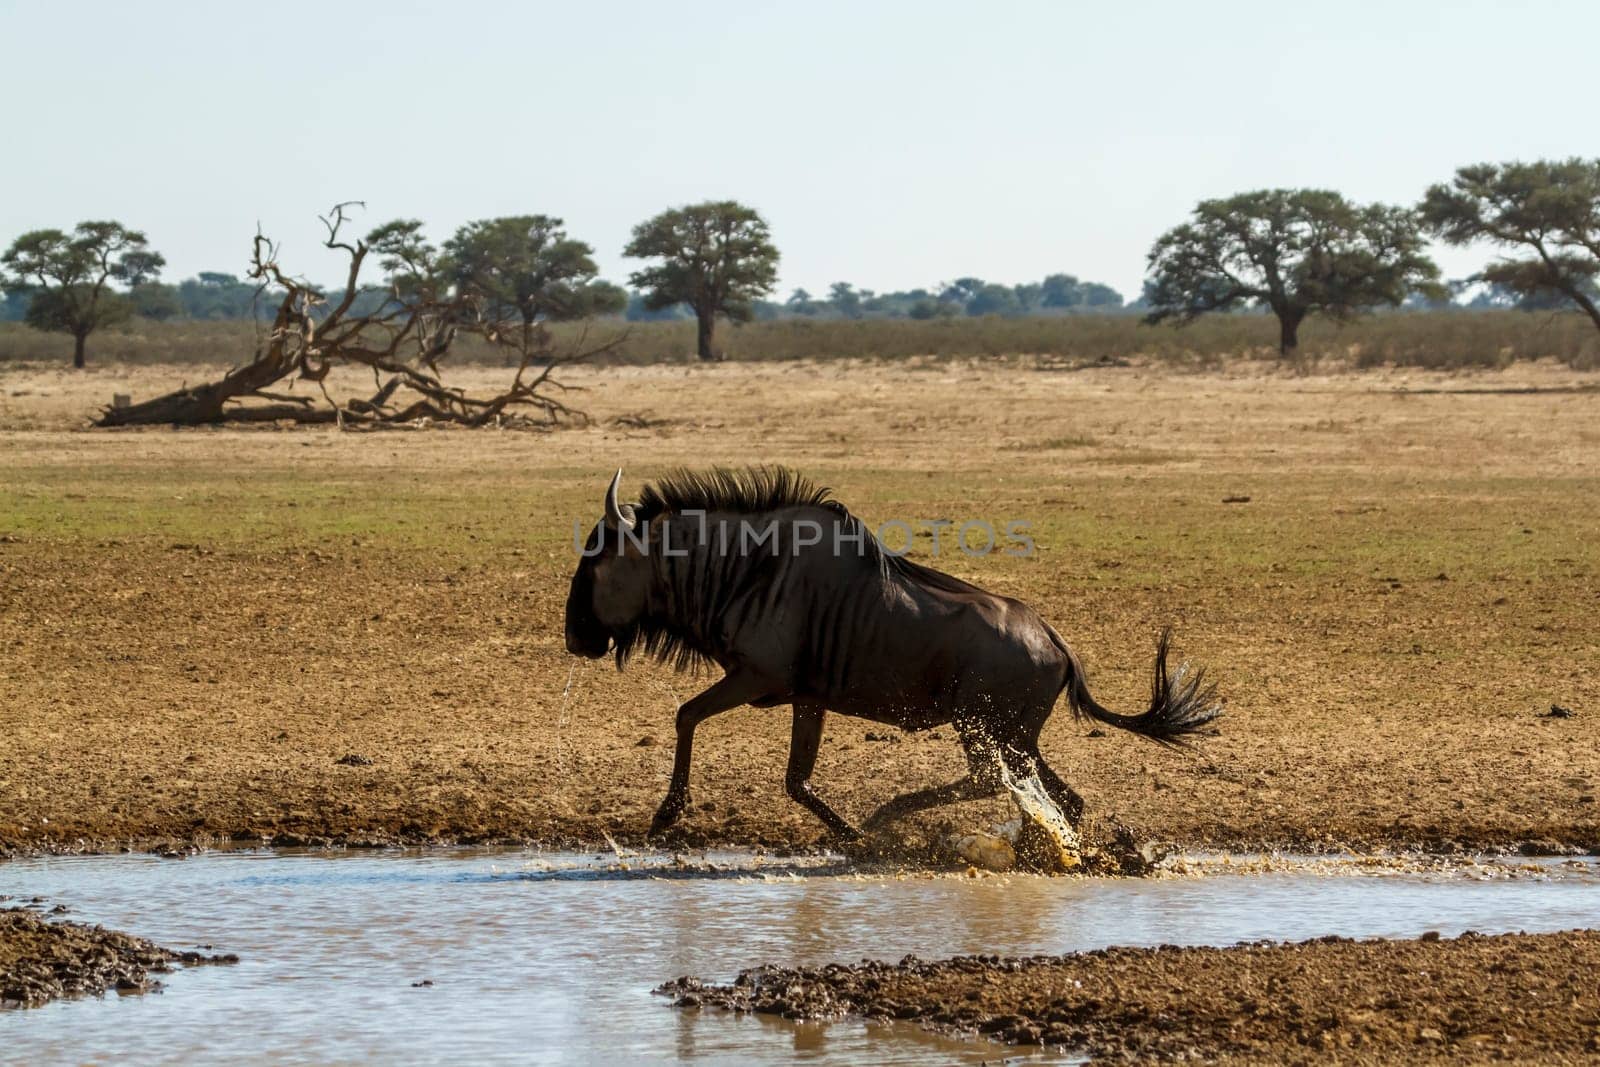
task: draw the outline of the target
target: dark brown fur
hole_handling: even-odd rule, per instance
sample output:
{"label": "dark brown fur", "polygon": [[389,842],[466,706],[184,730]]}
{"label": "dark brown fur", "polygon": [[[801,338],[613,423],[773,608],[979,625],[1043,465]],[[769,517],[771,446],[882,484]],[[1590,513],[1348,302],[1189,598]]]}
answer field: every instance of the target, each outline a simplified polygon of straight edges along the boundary
{"label": "dark brown fur", "polygon": [[[693,732],[703,719],[743,704],[794,706],[794,726],[786,785],[790,794],[842,836],[858,832],[814,793],[809,783],[827,710],[914,730],[952,723],[969,757],[967,778],[890,800],[864,822],[870,828],[926,807],[992,794],[1001,788],[1000,764],[1019,777],[1035,772],[1072,821],[1081,819],[1083,801],[1042,761],[1037,736],[1064,690],[1072,711],[1171,745],[1210,722],[1221,710],[1199,670],[1167,672],[1168,633],[1158,643],[1149,708],[1138,716],[1111,713],[1091,697],[1081,663],[1062,638],[1025,603],[995,594],[887,551],[858,518],[807,479],[785,468],[720,469],[674,472],[642,490],[640,502],[595,527],[568,594],[566,634],[569,651],[595,659],[613,651],[620,669],[639,650],[683,669],[707,662],[723,668],[725,676],[679,709],[673,781],[651,829],[664,830],[686,807]],[[746,530],[772,530],[772,545],[750,550]],[[804,543],[820,529],[821,543]]]}

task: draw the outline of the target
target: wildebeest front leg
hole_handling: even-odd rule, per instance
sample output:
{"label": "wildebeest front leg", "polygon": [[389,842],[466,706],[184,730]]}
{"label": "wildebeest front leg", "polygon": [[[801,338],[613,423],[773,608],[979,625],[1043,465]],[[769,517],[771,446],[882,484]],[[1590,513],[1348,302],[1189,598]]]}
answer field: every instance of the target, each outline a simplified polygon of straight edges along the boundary
{"label": "wildebeest front leg", "polygon": [[673,770],[667,794],[654,817],[649,833],[654,835],[670,827],[681,816],[689,801],[689,776],[695,727],[706,719],[765,695],[767,687],[758,680],[744,674],[730,674],[684,704],[678,710],[676,721],[676,746]]}
{"label": "wildebeest front leg", "polygon": [[790,752],[784,787],[789,796],[815,814],[835,835],[850,839],[859,837],[860,833],[838,814],[813,791],[809,783],[820,746],[826,709],[822,705],[811,703],[794,703],[793,722]]}

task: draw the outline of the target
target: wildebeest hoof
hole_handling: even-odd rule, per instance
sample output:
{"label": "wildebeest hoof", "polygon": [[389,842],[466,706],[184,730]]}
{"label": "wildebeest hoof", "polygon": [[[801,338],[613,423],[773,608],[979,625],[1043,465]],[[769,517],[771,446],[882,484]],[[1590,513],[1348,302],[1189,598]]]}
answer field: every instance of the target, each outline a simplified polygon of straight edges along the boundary
{"label": "wildebeest hoof", "polygon": [[680,820],[687,803],[669,806],[665,806],[657,812],[651,823],[647,836],[656,837],[664,833],[675,825]]}

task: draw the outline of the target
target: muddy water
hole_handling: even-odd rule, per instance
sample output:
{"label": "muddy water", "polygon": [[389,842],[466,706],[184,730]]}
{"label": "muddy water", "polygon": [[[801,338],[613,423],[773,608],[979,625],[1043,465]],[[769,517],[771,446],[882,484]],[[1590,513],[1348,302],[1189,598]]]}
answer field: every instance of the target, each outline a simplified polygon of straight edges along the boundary
{"label": "muddy water", "polygon": [[572,1062],[686,1059],[712,1064],[994,1062],[1006,1049],[930,1036],[908,1026],[826,1025],[673,1010],[648,991],[680,973],[723,979],[756,962],[799,964],[878,957],[1053,953],[1115,944],[1230,943],[1251,938],[1298,939],[1329,933],[1356,936],[1551,930],[1600,925],[1600,869],[1591,861],[1428,873],[1363,873],[1354,865],[1295,866],[1277,873],[1149,880],[859,877],[817,860],[801,864],[731,855],[694,856],[685,870],[663,857],[616,859],[510,851],[436,850],[392,853],[222,852],[177,861],[143,856],[41,859],[0,864],[0,894],[46,897],[71,908],[70,918],[121,928],[178,949],[202,944],[243,957],[241,965],[173,974],[164,995],[64,1002],[33,1011],[0,1013],[0,1060],[11,1062]]}

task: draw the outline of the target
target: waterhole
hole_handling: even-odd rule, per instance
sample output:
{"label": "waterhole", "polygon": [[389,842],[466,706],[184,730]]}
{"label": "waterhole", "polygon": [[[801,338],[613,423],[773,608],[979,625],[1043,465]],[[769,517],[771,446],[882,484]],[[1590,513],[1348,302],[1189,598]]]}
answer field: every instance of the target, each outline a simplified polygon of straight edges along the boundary
{"label": "waterhole", "polygon": [[1190,864],[1206,876],[1150,879],[866,876],[826,858],[790,861],[730,853],[623,857],[476,849],[381,852],[252,851],[207,853],[181,860],[141,856],[38,858],[0,864],[0,893],[69,906],[68,918],[125,930],[177,949],[205,945],[241,956],[239,966],[174,973],[163,995],[78,1000],[0,1014],[0,1060],[19,1062],[563,1062],[675,1060],[728,1064],[993,1062],[1017,1050],[932,1036],[908,1024],[805,1023],[672,1008],[650,989],[680,973],[727,980],[745,966],[921,956],[1058,953],[1113,945],[1216,944],[1337,934],[1354,937],[1553,930],[1600,925],[1600,869],[1592,859],[1475,863],[1431,870],[1390,863],[1203,858]]}

